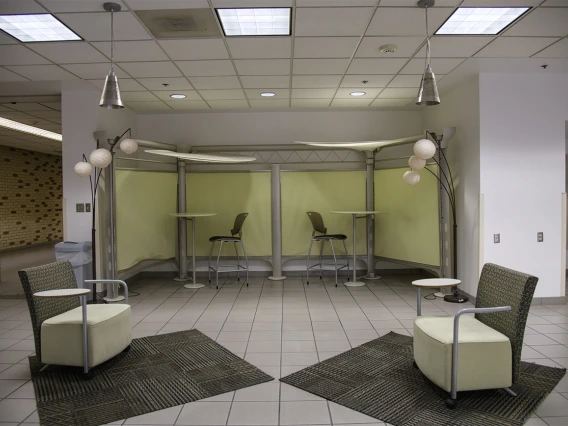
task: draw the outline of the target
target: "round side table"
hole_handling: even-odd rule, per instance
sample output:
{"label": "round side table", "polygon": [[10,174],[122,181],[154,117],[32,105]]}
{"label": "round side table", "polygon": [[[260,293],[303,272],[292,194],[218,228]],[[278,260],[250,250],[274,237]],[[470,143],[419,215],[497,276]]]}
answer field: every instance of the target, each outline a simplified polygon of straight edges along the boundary
{"label": "round side table", "polygon": [[454,287],[462,283],[460,280],[447,278],[430,278],[428,279],[422,279],[413,281],[412,285],[417,288],[417,315],[421,317],[421,288],[433,288]]}

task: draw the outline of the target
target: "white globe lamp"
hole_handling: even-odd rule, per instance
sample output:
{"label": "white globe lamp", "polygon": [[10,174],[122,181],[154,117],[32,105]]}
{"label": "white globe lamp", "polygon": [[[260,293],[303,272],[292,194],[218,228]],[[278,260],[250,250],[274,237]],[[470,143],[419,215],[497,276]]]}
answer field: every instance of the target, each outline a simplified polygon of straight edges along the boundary
{"label": "white globe lamp", "polygon": [[127,154],[132,154],[138,150],[138,143],[133,139],[128,138],[121,141],[120,146],[119,146],[122,151]]}
{"label": "white globe lamp", "polygon": [[413,149],[415,155],[420,158],[424,160],[429,159],[433,157],[436,151],[436,145],[431,141],[427,139],[421,139],[416,142]]}
{"label": "white globe lamp", "polygon": [[403,179],[408,185],[413,185],[417,184],[420,180],[420,175],[418,172],[414,171],[408,171],[403,175]]}
{"label": "white globe lamp", "polygon": [[411,169],[416,170],[420,170],[424,168],[426,164],[426,160],[416,156],[417,155],[412,155],[409,159],[408,163]]}
{"label": "white globe lamp", "polygon": [[80,177],[85,177],[89,176],[92,172],[92,168],[91,164],[85,161],[81,161],[74,166],[74,170],[76,174]]}
{"label": "white globe lamp", "polygon": [[98,168],[106,168],[110,164],[112,160],[112,155],[107,149],[101,148],[93,151],[90,155],[89,160],[92,165]]}

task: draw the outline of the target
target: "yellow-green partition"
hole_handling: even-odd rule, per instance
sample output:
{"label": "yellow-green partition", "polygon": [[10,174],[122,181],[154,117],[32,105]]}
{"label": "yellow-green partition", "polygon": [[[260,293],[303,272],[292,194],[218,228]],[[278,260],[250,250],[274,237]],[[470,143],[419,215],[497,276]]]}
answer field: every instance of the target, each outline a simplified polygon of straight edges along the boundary
{"label": "yellow-green partition", "polygon": [[149,259],[167,259],[175,256],[176,240],[176,220],[167,214],[176,212],[177,186],[177,174],[159,172],[116,170],[116,221],[117,243],[117,270],[123,270],[133,266],[141,261]]}
{"label": "yellow-green partition", "polygon": [[[243,226],[243,238],[248,256],[271,256],[271,203],[270,172],[258,172],[254,173],[188,173],[186,181],[187,185],[187,212],[205,212],[218,213],[215,217],[197,217],[196,222],[196,256],[209,256],[211,245],[209,238],[215,235],[229,235],[234,223],[235,217],[242,212],[250,213]],[[229,256],[235,256],[234,247],[229,244],[224,244],[222,255]],[[191,255],[191,223],[188,221],[188,255]],[[219,244],[215,244],[218,250]]]}
{"label": "yellow-green partition", "polygon": [[[329,211],[365,210],[365,171],[337,171],[335,172],[281,172],[282,246],[283,255],[288,256],[307,255],[313,228],[306,212],[311,211],[319,212],[322,216],[329,233],[340,233],[348,236],[347,245],[348,251],[352,254],[353,240],[352,215],[333,214]],[[366,221],[362,219],[357,220],[357,254],[366,254],[366,241],[365,237]],[[330,254],[329,244],[325,246],[324,254]],[[317,247],[312,248],[312,253],[319,253],[319,242]],[[333,245],[338,248],[342,247],[337,252],[343,253],[343,247],[338,244]]]}
{"label": "yellow-green partition", "polygon": [[[440,257],[439,248],[439,207],[438,184],[437,179],[425,170],[421,172],[421,179],[418,184],[411,186],[405,183],[402,178],[408,168],[375,170],[375,209],[384,212],[376,216],[375,229],[375,254],[384,257],[434,266],[439,266]],[[435,166],[430,168],[434,173],[438,172]]]}

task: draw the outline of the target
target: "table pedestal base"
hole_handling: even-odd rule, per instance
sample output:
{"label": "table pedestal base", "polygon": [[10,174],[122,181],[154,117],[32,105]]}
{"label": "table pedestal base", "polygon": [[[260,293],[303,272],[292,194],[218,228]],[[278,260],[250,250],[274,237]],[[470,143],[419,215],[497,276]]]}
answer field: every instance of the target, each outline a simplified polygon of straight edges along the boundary
{"label": "table pedestal base", "polygon": [[284,280],[288,277],[284,276],[269,276],[268,279],[272,281],[277,281]]}
{"label": "table pedestal base", "polygon": [[444,296],[444,301],[452,303],[464,303],[468,301],[468,298],[459,294],[450,294],[452,295],[448,295]]}
{"label": "table pedestal base", "polygon": [[376,275],[372,274],[374,275],[370,275],[363,277],[363,279],[368,280],[379,280],[383,277]]}
{"label": "table pedestal base", "polygon": [[186,282],[191,280],[191,278],[186,276],[187,277],[177,277],[173,278],[174,281],[179,282]]}
{"label": "table pedestal base", "polygon": [[120,295],[114,298],[106,297],[102,298],[107,302],[117,302],[125,300],[125,297]]}
{"label": "table pedestal base", "polygon": [[205,287],[205,284],[197,283],[193,283],[189,284],[186,284],[182,287],[189,289],[197,289]]}
{"label": "table pedestal base", "polygon": [[344,282],[343,284],[348,287],[359,287],[367,285],[363,282],[359,281],[346,281],[348,282]]}
{"label": "table pedestal base", "polygon": [[446,295],[443,294],[445,293],[438,292],[434,293],[434,296],[438,298],[442,298]]}

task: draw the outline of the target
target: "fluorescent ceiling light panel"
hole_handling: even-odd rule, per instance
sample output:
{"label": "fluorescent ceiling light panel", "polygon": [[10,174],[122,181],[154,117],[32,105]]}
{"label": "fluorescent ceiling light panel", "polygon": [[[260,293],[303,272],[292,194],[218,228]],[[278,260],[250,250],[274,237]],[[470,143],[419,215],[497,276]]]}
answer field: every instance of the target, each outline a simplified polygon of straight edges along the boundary
{"label": "fluorescent ceiling light panel", "polygon": [[224,31],[226,36],[255,36],[278,35],[290,35],[291,12],[290,8],[254,8],[230,9],[224,8],[222,9],[216,9]]}
{"label": "fluorescent ceiling light panel", "polygon": [[57,141],[62,142],[62,135],[42,129],[0,117],[0,126],[13,130],[33,135],[40,137]]}
{"label": "fluorescent ceiling light panel", "polygon": [[507,7],[487,8],[459,7],[438,30],[435,34],[438,35],[496,35],[516,20],[531,8],[527,7]]}
{"label": "fluorescent ceiling light panel", "polygon": [[25,15],[0,15],[0,29],[11,36],[22,42],[41,42],[58,41],[81,40],[83,39],[72,31],[51,14],[27,14]]}

